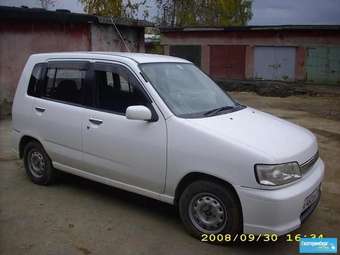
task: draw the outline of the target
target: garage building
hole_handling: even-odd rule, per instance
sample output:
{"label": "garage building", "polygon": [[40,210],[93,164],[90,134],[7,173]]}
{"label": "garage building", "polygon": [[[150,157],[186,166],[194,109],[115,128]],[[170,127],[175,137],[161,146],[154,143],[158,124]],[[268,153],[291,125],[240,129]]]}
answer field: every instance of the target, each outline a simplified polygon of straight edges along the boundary
{"label": "garage building", "polygon": [[[40,8],[31,8],[23,7],[21,8],[0,6],[0,115],[6,115],[10,111],[10,107],[21,72],[29,56],[34,53],[69,51],[127,51],[126,45],[131,52],[145,52],[144,37],[144,27],[154,25],[145,21],[129,19],[104,17],[84,14],[72,13],[67,10],[48,11]],[[120,39],[124,37],[124,42]]]}
{"label": "garage building", "polygon": [[326,84],[340,84],[340,24],[312,26],[255,26],[219,28],[205,27],[167,28],[161,28],[161,43],[166,54],[186,58],[194,63],[216,79],[229,80],[277,80],[291,82],[301,81],[309,83]]}

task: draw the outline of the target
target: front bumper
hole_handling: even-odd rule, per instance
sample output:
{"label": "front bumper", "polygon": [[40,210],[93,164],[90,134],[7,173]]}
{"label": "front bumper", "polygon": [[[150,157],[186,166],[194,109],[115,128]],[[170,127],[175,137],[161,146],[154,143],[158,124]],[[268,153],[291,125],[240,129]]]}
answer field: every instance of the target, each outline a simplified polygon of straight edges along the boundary
{"label": "front bumper", "polygon": [[303,210],[304,201],[312,192],[320,186],[324,175],[324,162],[319,158],[317,161],[304,177],[299,181],[289,186],[280,189],[272,190],[263,190],[240,187],[236,187],[236,190],[239,196],[241,202],[243,214],[244,230],[245,233],[259,234],[260,233],[274,233],[280,235],[286,234],[300,227],[301,223],[310,215],[317,206],[320,197],[312,204],[307,209]]}

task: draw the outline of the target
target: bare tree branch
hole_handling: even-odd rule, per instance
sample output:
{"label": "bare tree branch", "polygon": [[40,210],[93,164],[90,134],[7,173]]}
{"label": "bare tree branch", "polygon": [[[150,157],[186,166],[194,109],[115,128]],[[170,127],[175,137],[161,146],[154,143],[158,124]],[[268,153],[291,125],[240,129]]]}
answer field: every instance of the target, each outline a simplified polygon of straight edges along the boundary
{"label": "bare tree branch", "polygon": [[42,8],[47,9],[50,7],[54,7],[55,5],[56,0],[39,0],[41,4]]}

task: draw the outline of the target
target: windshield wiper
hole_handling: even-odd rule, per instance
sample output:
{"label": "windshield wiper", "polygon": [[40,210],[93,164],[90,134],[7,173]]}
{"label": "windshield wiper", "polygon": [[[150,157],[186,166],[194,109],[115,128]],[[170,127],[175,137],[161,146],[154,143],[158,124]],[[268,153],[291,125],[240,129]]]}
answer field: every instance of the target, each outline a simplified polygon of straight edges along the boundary
{"label": "windshield wiper", "polygon": [[234,109],[236,107],[232,106],[225,106],[221,107],[214,109],[208,111],[204,113],[204,116],[211,116],[223,111],[228,110]]}

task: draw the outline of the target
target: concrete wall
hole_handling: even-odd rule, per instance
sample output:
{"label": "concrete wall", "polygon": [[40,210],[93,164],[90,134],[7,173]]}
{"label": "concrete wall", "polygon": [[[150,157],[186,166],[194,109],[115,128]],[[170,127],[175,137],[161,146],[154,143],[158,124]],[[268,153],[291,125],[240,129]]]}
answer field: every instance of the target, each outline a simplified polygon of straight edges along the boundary
{"label": "concrete wall", "polygon": [[[115,27],[109,25],[105,25],[91,24],[91,49],[94,51],[121,51],[123,52],[127,51],[125,46],[117,32]],[[144,28],[140,28],[122,27],[117,27],[122,35],[127,46],[131,52],[145,52],[144,41]]]}
{"label": "concrete wall", "polygon": [[[90,24],[86,23],[70,24],[60,24],[44,22],[44,23],[32,21],[29,22],[5,21],[0,22],[0,115],[1,113],[1,105],[4,101],[11,102],[13,98],[17,84],[26,61],[31,54],[46,52],[71,51],[87,51],[91,50],[100,51],[126,51],[115,29],[111,25]],[[132,52],[144,52],[144,27],[126,27],[118,27]]]}
{"label": "concrete wall", "polygon": [[56,51],[90,50],[89,32],[86,24],[69,25],[65,24],[34,23],[26,22],[28,23],[8,22],[1,22],[0,26],[0,103],[5,99],[11,102],[14,95],[17,84],[26,61],[31,54],[38,53]]}
{"label": "concrete wall", "polygon": [[210,61],[212,61],[210,54],[211,45],[246,45],[245,62],[245,79],[254,79],[254,52],[255,46],[283,46],[296,47],[295,78],[296,81],[303,81],[306,79],[305,68],[304,68],[306,56],[306,52],[309,47],[340,47],[340,31],[314,30],[259,30],[248,31],[172,31],[162,32],[161,39],[161,43],[164,47],[166,55],[170,45],[198,45],[202,46],[202,69],[210,74]]}

